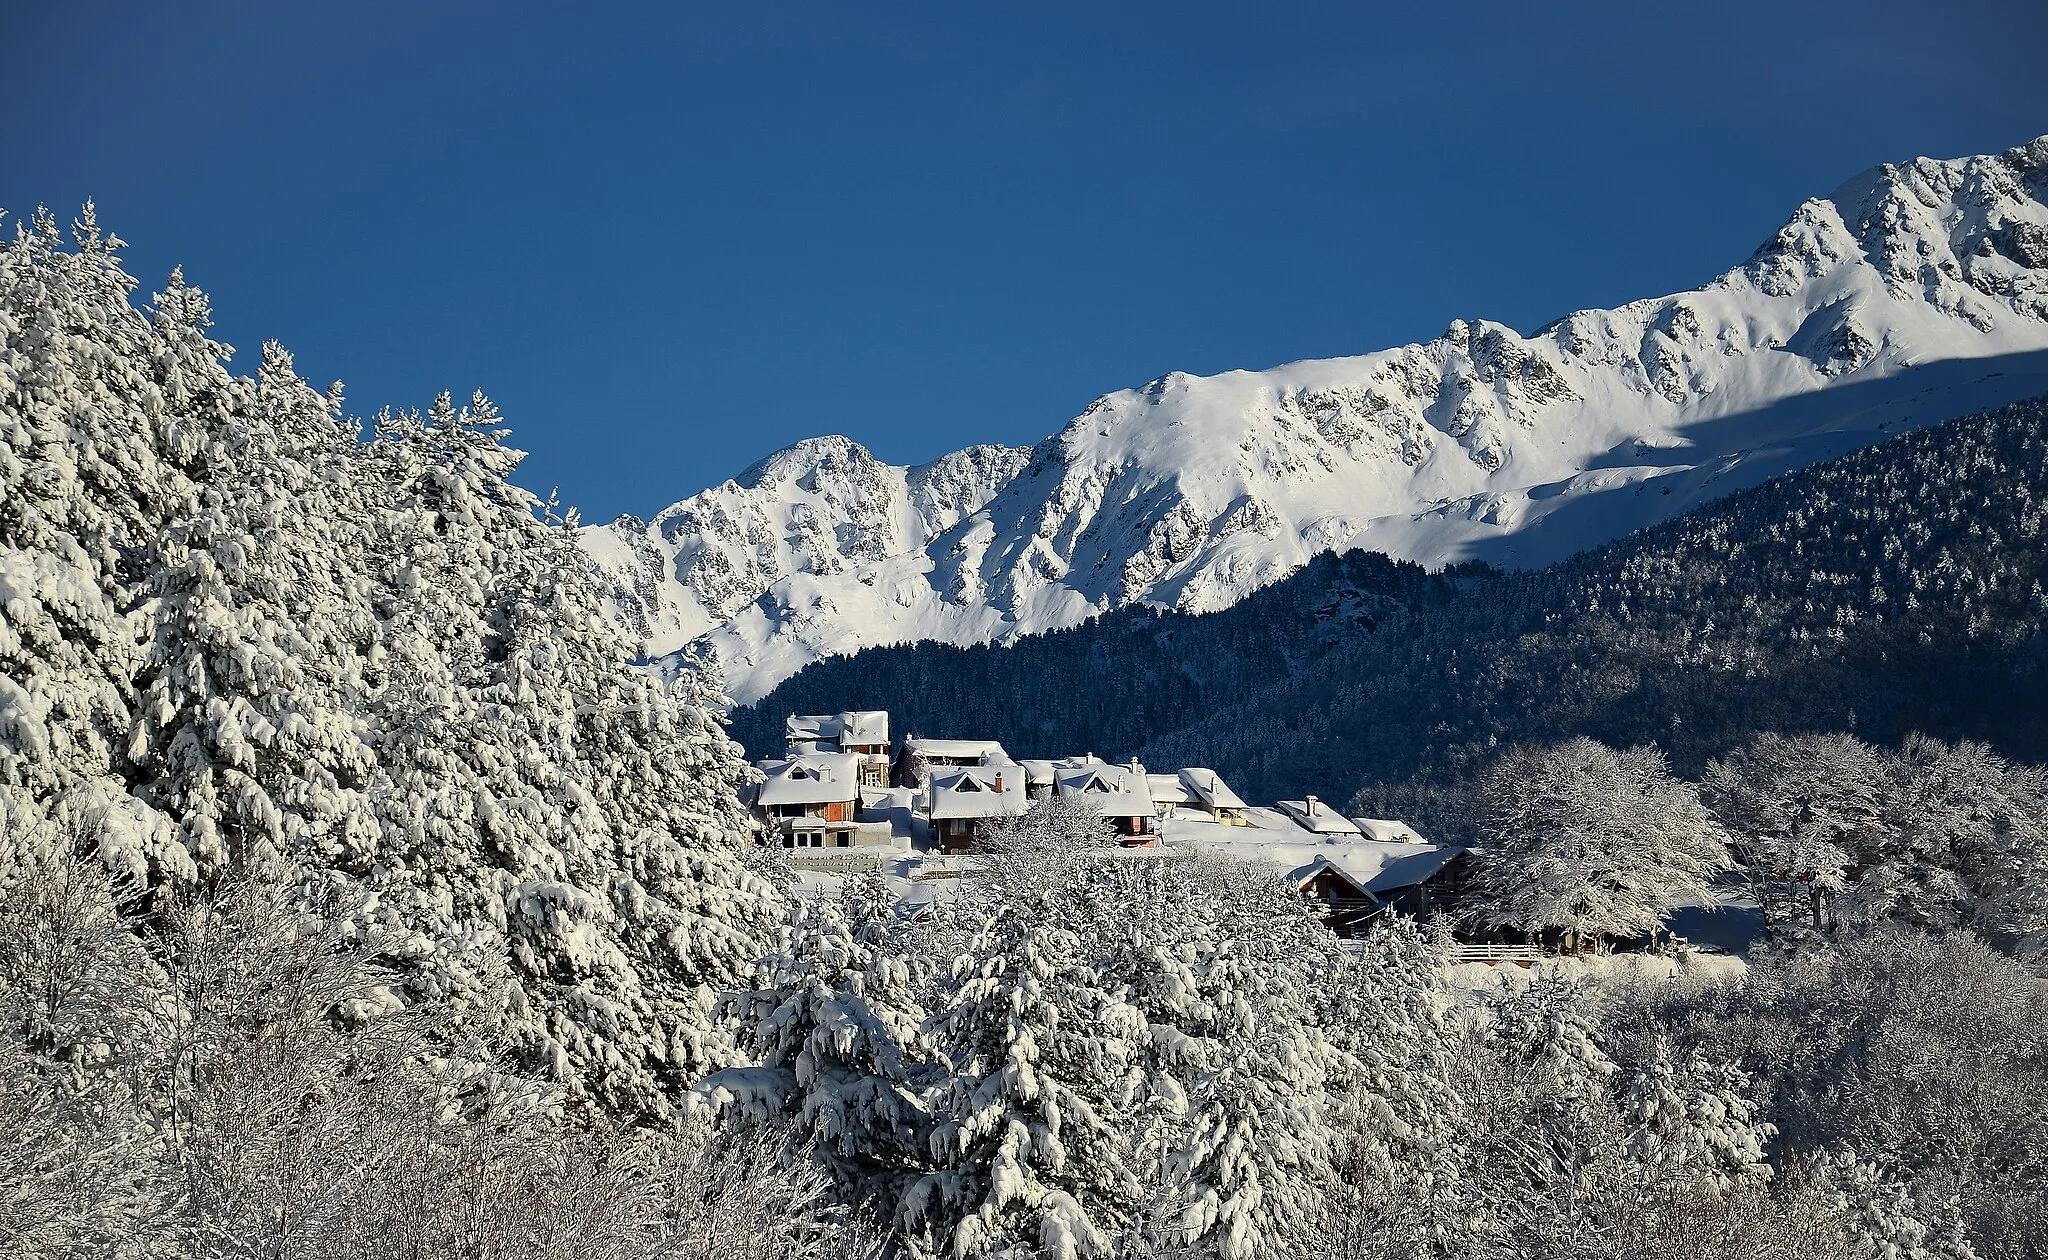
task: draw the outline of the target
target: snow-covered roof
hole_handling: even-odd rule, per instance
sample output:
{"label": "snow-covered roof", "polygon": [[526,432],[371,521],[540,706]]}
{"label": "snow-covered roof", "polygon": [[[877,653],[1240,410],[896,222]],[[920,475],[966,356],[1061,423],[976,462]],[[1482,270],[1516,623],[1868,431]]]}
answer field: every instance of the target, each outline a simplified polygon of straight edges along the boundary
{"label": "snow-covered roof", "polygon": [[1057,769],[1056,794],[1082,802],[1099,815],[1107,817],[1143,817],[1152,815],[1155,811],[1146,776],[1140,768],[1095,762]]}
{"label": "snow-covered roof", "polygon": [[1297,889],[1301,889],[1326,871],[1347,885],[1365,901],[1376,903],[1379,899],[1369,887],[1366,880],[1362,879],[1326,854],[1321,854],[1307,864],[1289,871],[1289,878]]}
{"label": "snow-covered roof", "polygon": [[1367,878],[1366,887],[1377,895],[1384,895],[1424,883],[1465,850],[1457,847],[1424,845],[1382,845],[1377,869]]}
{"label": "snow-covered roof", "polygon": [[1300,801],[1276,801],[1277,808],[1292,821],[1309,832],[1320,835],[1361,835],[1362,831],[1359,825],[1331,808],[1311,795]]}
{"label": "snow-covered roof", "polygon": [[1320,870],[1332,869],[1354,884],[1380,898],[1424,883],[1464,850],[1455,847],[1420,845],[1388,845],[1368,841],[1320,853],[1306,863],[1291,870],[1289,875],[1303,885]]}
{"label": "snow-covered roof", "polygon": [[1150,796],[1157,805],[1171,805],[1194,804],[1198,799],[1177,774],[1153,773],[1146,776]]}
{"label": "snow-covered roof", "polygon": [[872,745],[889,743],[887,711],[848,711],[829,715],[789,715],[785,723],[785,737],[792,748],[801,743],[829,745],[836,748],[848,745]]}
{"label": "snow-covered roof", "polygon": [[990,740],[912,738],[905,742],[905,753],[917,757],[985,764],[997,762],[1010,763],[1010,759],[999,742]]}
{"label": "snow-covered roof", "polygon": [[1270,865],[1305,880],[1320,859],[1326,861],[1358,885],[1383,898],[1428,880],[1465,850],[1460,848],[1419,843],[1388,843],[1348,834],[1310,835],[1291,819],[1274,810],[1254,808],[1247,811],[1248,827],[1219,826],[1183,813],[1163,824],[1167,844],[1188,844],[1208,853]]}
{"label": "snow-covered roof", "polygon": [[756,798],[762,806],[821,804],[855,800],[858,792],[858,758],[855,754],[835,753],[808,753],[788,758],[758,763],[766,778]]}
{"label": "snow-covered roof", "polygon": [[1404,823],[1397,820],[1358,818],[1352,820],[1357,824],[1361,832],[1369,839],[1383,843],[1396,844],[1427,845],[1427,841]]}
{"label": "snow-covered roof", "polygon": [[1231,790],[1212,769],[1194,767],[1181,769],[1179,776],[1180,781],[1197,796],[1200,802],[1213,808],[1247,809],[1246,803]]}
{"label": "snow-covered roof", "polygon": [[1025,773],[1027,786],[1049,785],[1054,783],[1056,775],[1055,764],[1052,760],[1038,759],[1023,759],[1019,763]]}
{"label": "snow-covered roof", "polygon": [[1028,809],[1023,769],[1015,764],[998,764],[935,771],[931,777],[929,817],[933,819],[980,818],[1021,815]]}

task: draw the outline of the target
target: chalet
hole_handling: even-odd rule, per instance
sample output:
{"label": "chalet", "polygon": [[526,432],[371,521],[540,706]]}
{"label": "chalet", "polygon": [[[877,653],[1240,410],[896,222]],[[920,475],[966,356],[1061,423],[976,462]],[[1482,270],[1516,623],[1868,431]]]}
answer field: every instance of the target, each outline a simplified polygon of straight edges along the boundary
{"label": "chalet", "polygon": [[1055,791],[1059,797],[1071,799],[1111,822],[1126,846],[1157,844],[1157,818],[1144,768],[1134,761],[1128,767],[1101,762],[1091,758],[1057,764],[1055,771]]}
{"label": "chalet", "polygon": [[1187,768],[1180,771],[1179,780],[1195,798],[1194,808],[1209,815],[1212,821],[1222,825],[1239,826],[1248,825],[1247,804],[1212,770],[1204,768]]}
{"label": "chalet", "polygon": [[1296,887],[1325,907],[1325,921],[1342,936],[1359,935],[1377,915],[1390,909],[1419,920],[1452,907],[1463,888],[1465,865],[1463,848],[1422,844],[1387,845],[1368,841],[1323,852],[1289,873]]}
{"label": "chalet", "polygon": [[1367,887],[1388,907],[1419,921],[1454,905],[1465,889],[1469,865],[1466,848],[1414,843],[1374,846],[1381,850],[1379,867],[1367,881]]}
{"label": "chalet", "polygon": [[1290,872],[1290,878],[1300,892],[1322,906],[1324,922],[1340,936],[1348,937],[1360,933],[1383,907],[1381,900],[1373,894],[1364,881],[1353,875],[1327,855],[1320,855],[1305,867]]}
{"label": "chalet", "polygon": [[1312,794],[1299,801],[1280,800],[1275,804],[1281,813],[1308,832],[1321,836],[1348,837],[1363,837],[1363,831],[1359,825],[1331,808]]}
{"label": "chalet", "polygon": [[894,767],[893,780],[897,786],[922,787],[931,772],[938,769],[999,764],[1014,764],[999,742],[986,740],[940,739],[913,737],[905,740]]}
{"label": "chalet", "polygon": [[928,816],[934,838],[943,853],[969,852],[977,845],[986,826],[991,820],[1021,815],[1029,809],[1024,771],[1016,764],[999,763],[979,766],[935,769],[930,772]]}
{"label": "chalet", "polygon": [[859,790],[859,757],[850,753],[806,753],[784,759],[759,763],[766,778],[756,793],[756,804],[763,820],[785,848],[849,847],[855,844],[859,828],[855,819]]}
{"label": "chalet", "polygon": [[846,753],[860,757],[860,786],[870,788],[887,787],[890,765],[890,746],[887,711],[849,711],[830,715],[788,715],[785,724],[786,749],[791,756],[809,753]]}

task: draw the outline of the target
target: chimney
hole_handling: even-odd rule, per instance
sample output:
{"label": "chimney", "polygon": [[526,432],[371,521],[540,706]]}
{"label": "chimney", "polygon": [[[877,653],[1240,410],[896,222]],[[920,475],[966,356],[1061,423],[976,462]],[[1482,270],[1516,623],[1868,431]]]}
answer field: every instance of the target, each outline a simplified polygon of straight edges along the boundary
{"label": "chimney", "polygon": [[999,795],[1003,792],[1004,788],[1003,774],[999,773],[994,777],[994,791]]}
{"label": "chimney", "polygon": [[1313,795],[1307,795],[1305,799],[1306,813],[1311,818],[1315,816],[1316,811],[1318,804],[1317,798]]}

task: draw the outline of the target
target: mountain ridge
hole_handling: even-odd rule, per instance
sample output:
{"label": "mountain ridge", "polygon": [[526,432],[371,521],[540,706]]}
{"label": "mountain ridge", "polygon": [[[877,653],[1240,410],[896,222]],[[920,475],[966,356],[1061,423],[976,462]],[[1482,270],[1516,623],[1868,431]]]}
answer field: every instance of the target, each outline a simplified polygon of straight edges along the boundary
{"label": "mountain ridge", "polygon": [[1475,557],[1518,568],[1544,564],[1741,487],[1924,424],[2048,391],[2048,136],[1998,155],[1879,165],[1800,207],[1748,260],[1695,290],[1565,315],[1526,337],[1497,322],[1456,320],[1435,340],[1358,355],[1197,377],[1177,372],[1102,397],[1034,447],[970,446],[917,466],[887,465],[847,437],[808,438],[643,522],[626,517],[581,535],[652,659],[707,645],[741,703],[757,698],[811,660],[893,641],[998,642],[1065,626],[1134,602],[1198,613],[1227,607],[1323,553],[1361,547],[1433,567]]}

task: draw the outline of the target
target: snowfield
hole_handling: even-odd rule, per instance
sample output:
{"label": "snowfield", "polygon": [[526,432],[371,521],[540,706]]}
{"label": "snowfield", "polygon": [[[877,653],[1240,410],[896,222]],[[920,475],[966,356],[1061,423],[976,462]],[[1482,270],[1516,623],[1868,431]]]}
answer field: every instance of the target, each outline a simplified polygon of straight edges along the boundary
{"label": "snowfield", "polygon": [[1104,396],[1037,447],[972,446],[913,468],[885,464],[844,436],[805,440],[643,522],[627,517],[582,534],[652,659],[701,643],[717,656],[734,699],[748,703],[817,657],[902,641],[981,643],[1062,628],[1134,601],[1196,613],[1224,608],[1324,551],[1362,547],[1434,567],[1473,557],[1512,567],[1537,566],[1684,511],[1729,491],[1920,426],[2048,390],[2048,136],[1999,155],[1881,166],[1802,206],[1749,261],[1696,290],[1568,316],[1527,337],[1491,321],[1455,321],[1439,339],[1364,355],[1198,378],[1180,373]]}

